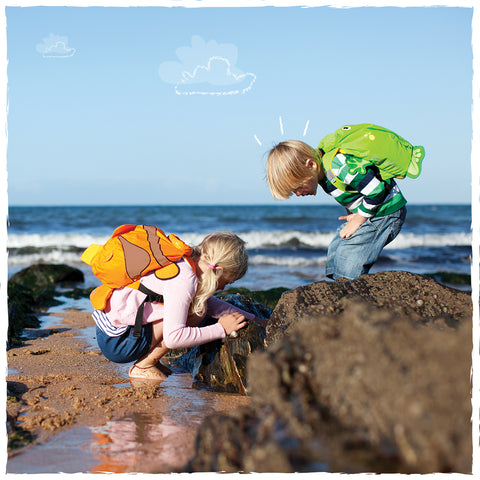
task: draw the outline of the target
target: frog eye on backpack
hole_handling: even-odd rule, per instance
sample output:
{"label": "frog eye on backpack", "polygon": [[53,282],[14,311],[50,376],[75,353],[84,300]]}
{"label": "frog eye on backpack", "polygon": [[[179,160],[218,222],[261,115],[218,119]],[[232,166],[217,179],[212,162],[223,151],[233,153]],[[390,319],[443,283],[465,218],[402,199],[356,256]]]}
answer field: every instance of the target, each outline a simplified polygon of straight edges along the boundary
{"label": "frog eye on backpack", "polygon": [[345,130],[349,130],[352,128],[349,126],[345,126],[341,129]]}

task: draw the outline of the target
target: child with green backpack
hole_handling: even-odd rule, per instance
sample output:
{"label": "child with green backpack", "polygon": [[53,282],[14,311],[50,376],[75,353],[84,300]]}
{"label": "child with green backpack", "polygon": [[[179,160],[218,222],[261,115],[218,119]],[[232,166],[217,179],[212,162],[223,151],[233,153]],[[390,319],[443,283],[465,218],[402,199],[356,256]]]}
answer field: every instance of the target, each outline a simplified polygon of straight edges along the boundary
{"label": "child with green backpack", "polygon": [[325,137],[316,150],[302,141],[287,141],[277,144],[269,153],[267,165],[267,178],[273,197],[277,199],[285,199],[294,194],[298,196],[316,195],[318,185],[346,209],[347,214],[338,218],[346,222],[340,226],[328,248],[326,270],[327,277],[335,279],[343,277],[352,280],[368,272],[379,256],[384,247],[398,235],[405,220],[407,202],[393,178],[418,177],[424,156],[424,147],[413,145],[392,131],[373,124],[345,125]]}

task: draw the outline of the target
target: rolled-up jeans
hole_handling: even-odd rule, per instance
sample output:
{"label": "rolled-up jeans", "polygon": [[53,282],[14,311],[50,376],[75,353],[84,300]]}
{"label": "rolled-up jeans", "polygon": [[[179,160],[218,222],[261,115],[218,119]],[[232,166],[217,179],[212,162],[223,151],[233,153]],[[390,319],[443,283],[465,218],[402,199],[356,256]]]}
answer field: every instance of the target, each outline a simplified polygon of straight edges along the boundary
{"label": "rolled-up jeans", "polygon": [[396,238],[405,220],[406,214],[406,207],[402,207],[401,209],[388,215],[369,218],[360,227],[350,238],[340,238],[340,232],[344,224],[339,227],[334,238],[330,244],[327,253],[326,276],[335,279],[344,277],[350,280],[353,280],[364,274],[368,273],[370,269],[377,259],[385,246]]}

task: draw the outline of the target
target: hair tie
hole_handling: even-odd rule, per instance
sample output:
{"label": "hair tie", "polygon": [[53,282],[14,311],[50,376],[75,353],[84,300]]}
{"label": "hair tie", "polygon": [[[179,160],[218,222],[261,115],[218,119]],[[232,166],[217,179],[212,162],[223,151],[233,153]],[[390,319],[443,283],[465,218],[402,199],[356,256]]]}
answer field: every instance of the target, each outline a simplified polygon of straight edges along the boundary
{"label": "hair tie", "polygon": [[210,264],[207,266],[213,270],[215,270],[216,266],[215,264]]}

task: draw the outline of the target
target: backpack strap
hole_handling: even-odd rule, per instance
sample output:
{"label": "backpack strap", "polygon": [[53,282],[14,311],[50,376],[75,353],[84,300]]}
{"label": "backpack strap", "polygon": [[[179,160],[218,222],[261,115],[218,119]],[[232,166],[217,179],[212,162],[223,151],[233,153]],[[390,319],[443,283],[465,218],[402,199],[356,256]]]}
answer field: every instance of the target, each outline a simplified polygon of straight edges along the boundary
{"label": "backpack strap", "polygon": [[322,156],[320,161],[326,177],[330,183],[331,183],[338,189],[344,192],[356,192],[356,190],[349,186],[343,183],[333,172],[332,166],[333,160],[338,153],[343,153],[340,148],[332,150]]}
{"label": "backpack strap", "polygon": [[133,334],[134,337],[140,337],[142,328],[144,307],[146,302],[152,302],[163,303],[164,299],[162,295],[158,294],[144,286],[141,283],[138,287],[138,290],[146,295],[146,297],[139,307],[137,311],[134,329]]}

